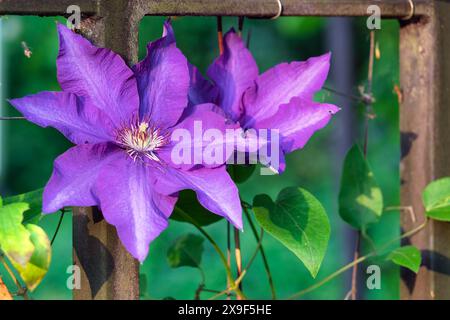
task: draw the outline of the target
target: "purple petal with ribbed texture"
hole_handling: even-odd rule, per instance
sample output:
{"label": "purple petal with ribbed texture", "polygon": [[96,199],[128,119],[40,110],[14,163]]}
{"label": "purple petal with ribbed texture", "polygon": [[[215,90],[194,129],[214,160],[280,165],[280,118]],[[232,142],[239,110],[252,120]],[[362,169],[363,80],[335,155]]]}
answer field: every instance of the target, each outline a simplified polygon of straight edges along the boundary
{"label": "purple petal with ribbed texture", "polygon": [[55,128],[65,135],[73,144],[97,143],[109,141],[113,140],[113,126],[108,117],[102,111],[91,105],[83,98],[77,97],[75,94],[63,92],[43,92],[36,94],[8,101],[27,118],[26,119],[40,126],[45,127],[51,126]]}
{"label": "purple petal with ribbed texture", "polygon": [[98,204],[96,197],[92,194],[92,189],[98,177],[100,171],[108,162],[125,152],[111,144],[103,143],[94,145],[82,145],[73,147],[57,158],[54,163],[53,173],[44,190],[43,199],[43,213],[50,213],[55,212],[60,209],[67,206],[92,206]]}
{"label": "purple petal with ribbed texture", "polygon": [[326,79],[329,70],[330,62],[330,53],[317,57],[311,58],[304,62],[295,62],[279,64],[260,75],[256,81],[255,85],[245,92],[244,97],[245,114],[241,122],[245,128],[252,127],[256,121],[261,121],[272,116],[277,112],[280,105],[289,103],[292,98],[297,97],[301,97],[305,99],[312,99],[314,93],[321,89]]}
{"label": "purple petal with ribbed texture", "polygon": [[209,103],[213,103],[217,101],[218,88],[208,81],[203,76],[197,68],[189,63],[190,82],[189,93],[189,105],[194,106],[200,104]]}
{"label": "purple petal with ribbed texture", "polygon": [[209,68],[207,72],[208,77],[214,82],[219,91],[217,104],[222,107],[229,117],[235,121],[239,119],[243,111],[241,102],[244,91],[252,85],[258,76],[258,68],[254,59],[242,40],[232,29],[224,36],[224,52],[221,56],[217,58]]}
{"label": "purple petal with ribbed texture", "polygon": [[173,210],[177,197],[159,194],[153,186],[153,172],[154,168],[141,161],[134,161],[123,152],[120,157],[116,158],[105,166],[100,173],[95,186],[95,194],[99,200],[99,204],[106,221],[116,227],[120,239],[127,250],[142,263],[148,254],[149,245],[168,225],[168,219]]}
{"label": "purple petal with ribbed texture", "polygon": [[242,229],[242,210],[238,190],[231,178],[226,170],[226,165],[212,169],[204,168],[186,171],[168,167],[162,172],[155,186],[159,192],[168,195],[175,194],[179,191],[186,189],[190,189],[194,190],[200,203],[206,208],[214,213],[224,217],[232,223],[237,229]]}
{"label": "purple petal with ribbed texture", "polygon": [[169,127],[175,125],[179,119],[188,103],[189,78],[188,61],[176,46],[172,33],[166,31],[166,36],[150,43],[147,47],[147,56],[143,60],[133,67],[138,84],[138,88],[140,97],[140,114],[141,118],[150,118],[152,122],[161,127]]}
{"label": "purple petal with ribbed texture", "polygon": [[117,127],[128,121],[135,114],[137,114],[139,106],[139,99],[136,80],[131,70],[120,56],[109,49],[99,48],[93,45],[86,39],[67,28],[61,24],[58,24],[58,28],[60,43],[59,54],[57,60],[57,72],[58,80],[63,90],[74,93],[87,99],[97,107],[106,113]]}
{"label": "purple petal with ribbed texture", "polygon": [[187,170],[195,166],[201,165],[207,167],[216,167],[224,164],[234,149],[233,140],[228,149],[229,153],[227,155],[227,139],[226,130],[238,128],[238,124],[229,123],[224,116],[215,111],[218,107],[213,104],[203,104],[192,107],[192,113],[177,125],[172,128],[170,144],[158,152],[158,156],[162,159],[164,163],[173,167],[180,168]]}
{"label": "purple petal with ribbed texture", "polygon": [[281,137],[281,147],[284,153],[289,153],[297,149],[303,148],[307,142],[316,131],[321,129],[327,125],[333,115],[341,109],[333,105],[314,102],[315,101],[299,98],[293,98],[289,104],[280,106],[276,114],[262,121],[257,121],[253,127],[257,129],[261,128],[270,129],[278,129]]}

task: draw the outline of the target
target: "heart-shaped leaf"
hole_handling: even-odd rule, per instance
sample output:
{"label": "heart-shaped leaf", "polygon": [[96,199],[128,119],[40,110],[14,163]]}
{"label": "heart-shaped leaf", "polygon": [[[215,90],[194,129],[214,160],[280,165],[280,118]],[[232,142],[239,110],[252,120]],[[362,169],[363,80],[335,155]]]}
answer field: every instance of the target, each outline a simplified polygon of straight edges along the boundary
{"label": "heart-shaped leaf", "polygon": [[5,205],[18,202],[25,203],[29,204],[29,209],[24,213],[24,217],[22,222],[23,224],[30,223],[34,224],[38,223],[42,216],[42,202],[43,188],[37,190],[5,198],[4,201]]}
{"label": "heart-shaped leaf", "polygon": [[191,223],[187,220],[179,213],[178,209],[184,212],[190,216],[199,226],[206,226],[221,220],[222,217],[213,213],[206,209],[198,202],[197,197],[195,192],[191,190],[184,190],[179,193],[179,197],[175,209],[170,217],[172,219],[176,221],[182,222],[186,222]]}
{"label": "heart-shaped leaf", "polygon": [[266,195],[259,195],[254,198],[253,205],[253,209],[257,220],[263,229],[279,241],[290,250],[302,261],[313,277],[315,278],[325,255],[330,235],[330,224],[325,210],[320,202],[310,193],[304,189],[293,187],[284,189],[280,192],[275,203]]}
{"label": "heart-shaped leaf", "polygon": [[398,265],[405,267],[413,271],[413,272],[418,273],[421,263],[421,255],[420,250],[413,246],[404,246],[398,248],[390,253],[386,259],[393,262]]}
{"label": "heart-shaped leaf", "polygon": [[179,237],[172,246],[168,249],[167,259],[169,264],[171,268],[176,268],[184,266],[188,266],[196,268],[200,267],[201,260],[204,248],[203,247],[204,238],[200,236],[193,234],[186,234],[186,235]]}
{"label": "heart-shaped leaf", "polygon": [[26,265],[32,256],[34,249],[33,243],[30,239],[30,233],[22,223],[23,217],[23,213],[30,207],[25,203],[13,203],[0,207],[0,248],[11,261],[12,262],[22,266]]}
{"label": "heart-shaped leaf", "polygon": [[383,211],[383,199],[381,190],[376,181],[373,173],[363,154],[358,146],[354,145],[349,151],[344,161],[339,197],[339,213],[342,219],[358,230],[366,229],[368,225],[379,221]]}
{"label": "heart-shaped leaf", "polygon": [[426,211],[426,215],[431,218],[437,220],[446,221],[450,221],[450,177],[447,177],[434,181],[427,186],[423,192],[423,201]]}

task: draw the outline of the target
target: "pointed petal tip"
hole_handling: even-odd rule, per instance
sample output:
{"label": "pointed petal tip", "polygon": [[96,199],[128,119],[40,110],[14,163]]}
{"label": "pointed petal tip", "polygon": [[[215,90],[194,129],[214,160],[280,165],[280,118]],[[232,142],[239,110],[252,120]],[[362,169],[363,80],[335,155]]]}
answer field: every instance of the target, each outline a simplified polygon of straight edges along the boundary
{"label": "pointed petal tip", "polygon": [[[240,215],[230,215],[225,219],[227,220],[237,229],[241,231],[243,231],[243,225],[242,214],[238,214]],[[242,212],[242,206],[240,209],[240,212]]]}
{"label": "pointed petal tip", "polygon": [[162,37],[168,37],[169,40],[173,42],[175,42],[175,36],[171,21],[172,20],[168,19],[164,22],[163,27],[163,32]]}
{"label": "pointed petal tip", "polygon": [[337,112],[341,111],[341,108],[335,105],[330,104],[329,107],[329,112],[331,115],[335,115]]}

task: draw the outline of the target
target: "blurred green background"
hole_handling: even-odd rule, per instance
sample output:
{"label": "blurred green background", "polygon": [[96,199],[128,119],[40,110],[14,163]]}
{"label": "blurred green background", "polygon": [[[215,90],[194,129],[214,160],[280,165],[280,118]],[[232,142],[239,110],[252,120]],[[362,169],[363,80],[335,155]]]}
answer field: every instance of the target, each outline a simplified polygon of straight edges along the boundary
{"label": "blurred green background", "polygon": [[[351,261],[355,244],[354,232],[340,220],[337,210],[337,199],[342,161],[350,145],[355,142],[362,143],[363,106],[323,90],[316,99],[337,103],[343,110],[337,114],[329,126],[315,135],[304,149],[287,156],[287,169],[282,176],[259,176],[256,171],[251,179],[240,186],[243,198],[250,203],[256,194],[267,193],[273,198],[286,186],[300,186],[310,191],[324,204],[331,221],[331,240],[318,280]],[[262,72],[280,62],[299,60],[333,51],[332,70],[327,86],[355,94],[366,81],[369,49],[369,33],[364,19],[280,18],[274,21],[245,19],[244,38],[251,32],[250,48]],[[3,55],[1,115],[19,115],[6,101],[7,98],[20,97],[46,90],[60,90],[56,77],[56,60],[58,45],[55,23],[56,18],[22,17],[9,16],[1,18]],[[383,192],[386,206],[399,205],[399,143],[398,104],[393,89],[398,82],[398,21],[383,21],[377,36],[381,57],[375,61],[373,90],[376,98],[374,109],[376,117],[370,124],[368,157]],[[1,153],[1,192],[3,196],[26,192],[44,186],[51,173],[53,160],[71,146],[55,129],[44,129],[22,120],[0,123],[2,132]],[[141,268],[147,282],[144,298],[157,299],[168,297],[192,299],[200,280],[198,270],[189,268],[170,269],[166,260],[167,250],[176,238],[185,233],[197,231],[190,225],[171,221],[170,226],[151,246],[149,256]],[[203,73],[218,54],[215,17],[184,17],[173,20],[178,45],[192,63],[198,66]],[[53,248],[51,269],[41,284],[31,295],[34,299],[71,299],[71,292],[66,288],[67,268],[72,262],[72,241],[71,216],[66,216]],[[299,260],[279,243],[266,234],[264,243],[279,299],[285,297],[310,285],[315,282]],[[397,299],[399,295],[399,269],[380,260],[367,262],[380,265],[382,272],[382,290],[365,290],[366,266],[360,267],[362,297],[366,299]],[[249,298],[270,299],[270,291],[262,263],[259,256],[243,281],[244,289]],[[206,274],[206,287],[223,291],[226,282],[224,270],[214,250],[206,241],[202,264]],[[343,299],[350,289],[350,271],[303,298],[307,299]],[[369,231],[377,244],[399,235],[399,213],[386,212],[381,223]],[[146,44],[160,36],[164,19],[159,17],[145,17],[140,26],[140,58],[144,57]],[[244,265],[252,254],[256,244],[249,227],[245,225],[241,240]],[[226,245],[226,223],[221,221],[206,228],[224,249]],[[54,232],[59,216],[54,214],[42,220],[41,224],[51,237]],[[237,18],[224,18],[224,30],[237,26]],[[22,44],[23,40],[33,53],[30,59],[24,56]]]}

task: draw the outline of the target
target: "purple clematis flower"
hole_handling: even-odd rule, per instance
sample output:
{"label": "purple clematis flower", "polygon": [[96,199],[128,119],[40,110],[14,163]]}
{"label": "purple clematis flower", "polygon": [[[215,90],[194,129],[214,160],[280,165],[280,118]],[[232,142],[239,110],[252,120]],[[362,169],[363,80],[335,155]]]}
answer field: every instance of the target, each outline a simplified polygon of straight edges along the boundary
{"label": "purple clematis flower", "polygon": [[314,102],[313,97],[322,87],[327,77],[330,64],[330,53],[301,62],[282,63],[259,75],[258,67],[252,55],[238,35],[232,29],[224,36],[224,52],[212,64],[207,71],[207,75],[212,82],[206,81],[195,67],[191,67],[191,82],[189,96],[191,105],[208,102],[212,102],[221,107],[221,112],[231,121],[239,123],[244,132],[252,128],[255,132],[260,129],[275,130],[279,133],[279,169],[274,169],[278,172],[284,171],[285,167],[284,155],[304,146],[314,133],[325,126],[334,114],[340,110],[336,105]]}
{"label": "purple clematis flower", "polygon": [[56,159],[53,173],[45,188],[43,199],[43,212],[48,213],[54,212],[66,206],[99,206],[107,222],[115,226],[122,243],[133,256],[142,262],[148,254],[149,243],[168,226],[168,219],[177,200],[177,192],[184,189],[191,189],[196,191],[199,202],[207,209],[226,218],[238,228],[242,229],[241,207],[238,191],[223,165],[215,168],[207,168],[201,165],[178,167],[172,164],[170,157],[173,146],[170,137],[172,131],[181,128],[192,130],[194,121],[201,121],[204,128],[225,129],[225,119],[213,111],[213,106],[203,105],[190,111],[188,117],[183,114],[188,104],[189,72],[187,60],[176,46],[173,36],[166,33],[163,37],[149,44],[146,58],[131,69],[126,64],[121,57],[110,50],[96,47],[87,40],[59,24],[58,28],[60,47],[57,62],[57,76],[63,92],[43,92],[9,102],[29,120],[43,127],[51,126],[57,129],[76,145]]}

